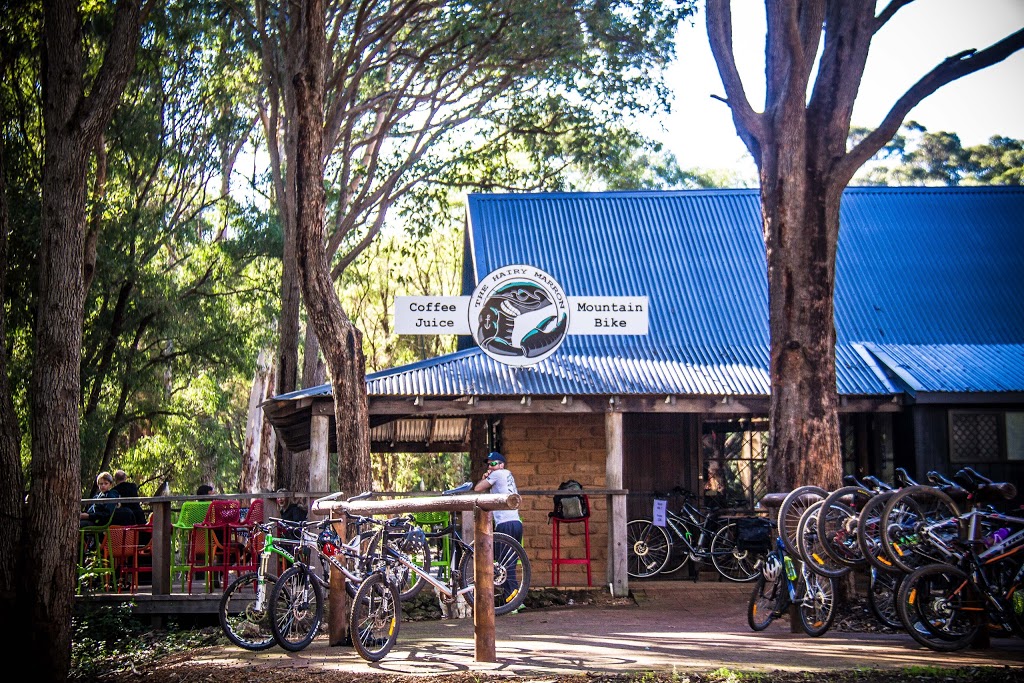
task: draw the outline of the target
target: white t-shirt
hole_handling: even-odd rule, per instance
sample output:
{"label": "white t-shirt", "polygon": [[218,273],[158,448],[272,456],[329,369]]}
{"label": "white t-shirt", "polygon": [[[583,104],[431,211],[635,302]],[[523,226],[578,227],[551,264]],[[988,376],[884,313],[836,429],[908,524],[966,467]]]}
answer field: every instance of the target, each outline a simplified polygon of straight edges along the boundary
{"label": "white t-shirt", "polygon": [[[515,481],[511,472],[505,469],[496,469],[487,474],[486,479],[492,486],[487,493],[518,493]],[[517,510],[493,510],[493,519],[495,524],[512,521],[520,521],[520,517]]]}

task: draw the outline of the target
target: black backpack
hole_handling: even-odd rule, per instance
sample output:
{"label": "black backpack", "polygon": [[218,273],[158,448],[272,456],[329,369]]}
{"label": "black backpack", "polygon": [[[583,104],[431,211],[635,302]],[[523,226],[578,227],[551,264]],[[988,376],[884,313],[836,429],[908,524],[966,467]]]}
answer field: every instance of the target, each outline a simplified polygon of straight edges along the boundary
{"label": "black backpack", "polygon": [[736,520],[737,535],[736,540],[737,549],[759,552],[768,552],[771,548],[771,534],[772,524],[768,519],[757,517],[741,517]]}
{"label": "black backpack", "polygon": [[[583,495],[555,495],[554,500],[554,511],[549,513],[549,517],[556,517],[564,519],[582,519],[590,516],[590,511],[586,499]],[[559,485],[559,490],[572,491],[582,491],[583,487],[578,481],[568,480]]]}

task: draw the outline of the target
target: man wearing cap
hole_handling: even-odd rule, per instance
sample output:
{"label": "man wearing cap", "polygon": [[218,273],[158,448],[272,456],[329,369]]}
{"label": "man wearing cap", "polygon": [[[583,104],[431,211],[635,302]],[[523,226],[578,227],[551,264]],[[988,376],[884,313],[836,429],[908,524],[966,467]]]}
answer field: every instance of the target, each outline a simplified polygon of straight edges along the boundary
{"label": "man wearing cap", "polygon": [[[474,491],[485,493],[519,493],[512,473],[506,469],[506,459],[500,452],[494,451],[487,455],[487,471],[485,475],[474,487]],[[494,510],[492,514],[496,532],[507,534],[522,544],[523,532],[523,526],[517,510]],[[515,567],[512,566],[508,585],[516,585]]]}

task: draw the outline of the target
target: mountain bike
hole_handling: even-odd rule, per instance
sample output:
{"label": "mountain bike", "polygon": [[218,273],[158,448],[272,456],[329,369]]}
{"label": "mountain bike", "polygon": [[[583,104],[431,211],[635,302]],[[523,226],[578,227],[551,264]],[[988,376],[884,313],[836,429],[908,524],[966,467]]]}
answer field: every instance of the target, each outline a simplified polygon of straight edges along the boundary
{"label": "mountain bike", "polygon": [[[259,651],[270,648],[277,642],[274,635],[269,612],[268,585],[276,584],[278,577],[269,571],[269,562],[272,555],[277,555],[291,563],[295,562],[296,549],[302,544],[302,540],[277,537],[272,534],[277,525],[287,529],[295,529],[299,524],[271,517],[266,523],[257,524],[255,534],[262,534],[262,546],[258,571],[242,574],[228,585],[221,598],[218,610],[219,622],[224,633],[232,643],[245,649]],[[286,547],[294,547],[290,553]]]}
{"label": "mountain bike", "polygon": [[776,619],[785,614],[790,605],[796,605],[801,626],[807,635],[814,637],[820,636],[828,631],[835,617],[836,580],[810,571],[803,562],[792,557],[787,551],[780,534],[776,537],[774,550],[765,559],[748,603],[748,625],[755,631],[763,631]]}
{"label": "mountain bike", "polygon": [[[309,552],[295,558],[294,564],[277,579],[270,594],[269,611],[271,626],[276,641],[285,649],[299,652],[310,644],[318,632],[323,618],[325,594],[330,588],[330,571],[339,571],[343,576],[347,592],[354,597],[360,584],[370,572],[369,562],[372,555],[367,544],[376,536],[373,530],[363,530],[369,526],[384,528],[388,522],[366,517],[348,515],[348,521],[354,522],[357,532],[347,543],[343,543],[333,526],[343,520],[331,519],[298,523],[303,532],[303,538],[314,538],[308,545]],[[389,578],[397,587],[403,583],[403,576],[395,575]],[[311,561],[314,551],[323,571],[318,571]],[[340,494],[330,494],[314,503],[336,499]],[[364,493],[349,499],[350,502],[367,497],[372,494]]]}
{"label": "mountain bike", "polygon": [[693,493],[677,487],[675,491],[685,497],[680,511],[666,510],[666,526],[661,527],[646,519],[637,519],[627,522],[627,575],[638,578],[646,578],[659,574],[676,572],[692,560],[696,563],[710,561],[720,575],[731,581],[746,582],[755,580],[762,555],[737,543],[738,528],[735,522],[719,518],[716,509],[701,510],[690,502],[695,497]]}
{"label": "mountain bike", "polygon": [[[475,559],[473,546],[463,540],[453,524],[444,529],[429,533],[417,528],[410,528],[399,543],[386,543],[384,530],[378,530],[367,551],[368,561],[372,569],[360,585],[352,603],[349,619],[349,630],[353,644],[360,656],[369,661],[379,661],[388,654],[397,640],[401,616],[395,583],[388,578],[404,571],[411,572],[433,587],[442,601],[450,603],[462,596],[472,606],[474,599],[474,577]],[[492,537],[495,615],[507,614],[521,606],[528,592],[531,576],[531,565],[524,548],[516,539],[506,534],[495,532]],[[445,581],[432,574],[429,563],[424,566],[409,555],[428,543],[428,539],[436,539],[448,535],[453,547],[453,568]],[[471,486],[464,485],[443,493],[450,495],[469,491]],[[411,522],[413,517],[395,518]]]}

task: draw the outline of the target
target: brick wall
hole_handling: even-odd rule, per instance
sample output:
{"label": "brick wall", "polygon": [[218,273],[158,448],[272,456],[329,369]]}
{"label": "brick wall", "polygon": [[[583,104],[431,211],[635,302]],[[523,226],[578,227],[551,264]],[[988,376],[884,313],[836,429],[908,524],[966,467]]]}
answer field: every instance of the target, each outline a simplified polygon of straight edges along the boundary
{"label": "brick wall", "polygon": [[[506,415],[503,419],[503,450],[520,491],[557,489],[560,482],[574,478],[586,488],[605,488],[606,447],[604,417],[601,413],[582,415]],[[551,584],[551,552],[552,528],[548,521],[548,513],[553,510],[553,497],[524,495],[520,511],[524,526],[524,544],[531,561],[533,586],[547,586]],[[606,583],[607,535],[607,502],[605,496],[591,496],[590,534],[593,584],[600,587]],[[584,558],[584,524],[561,526],[561,557]],[[562,565],[560,569],[560,585],[565,586],[586,586],[586,565]]]}

